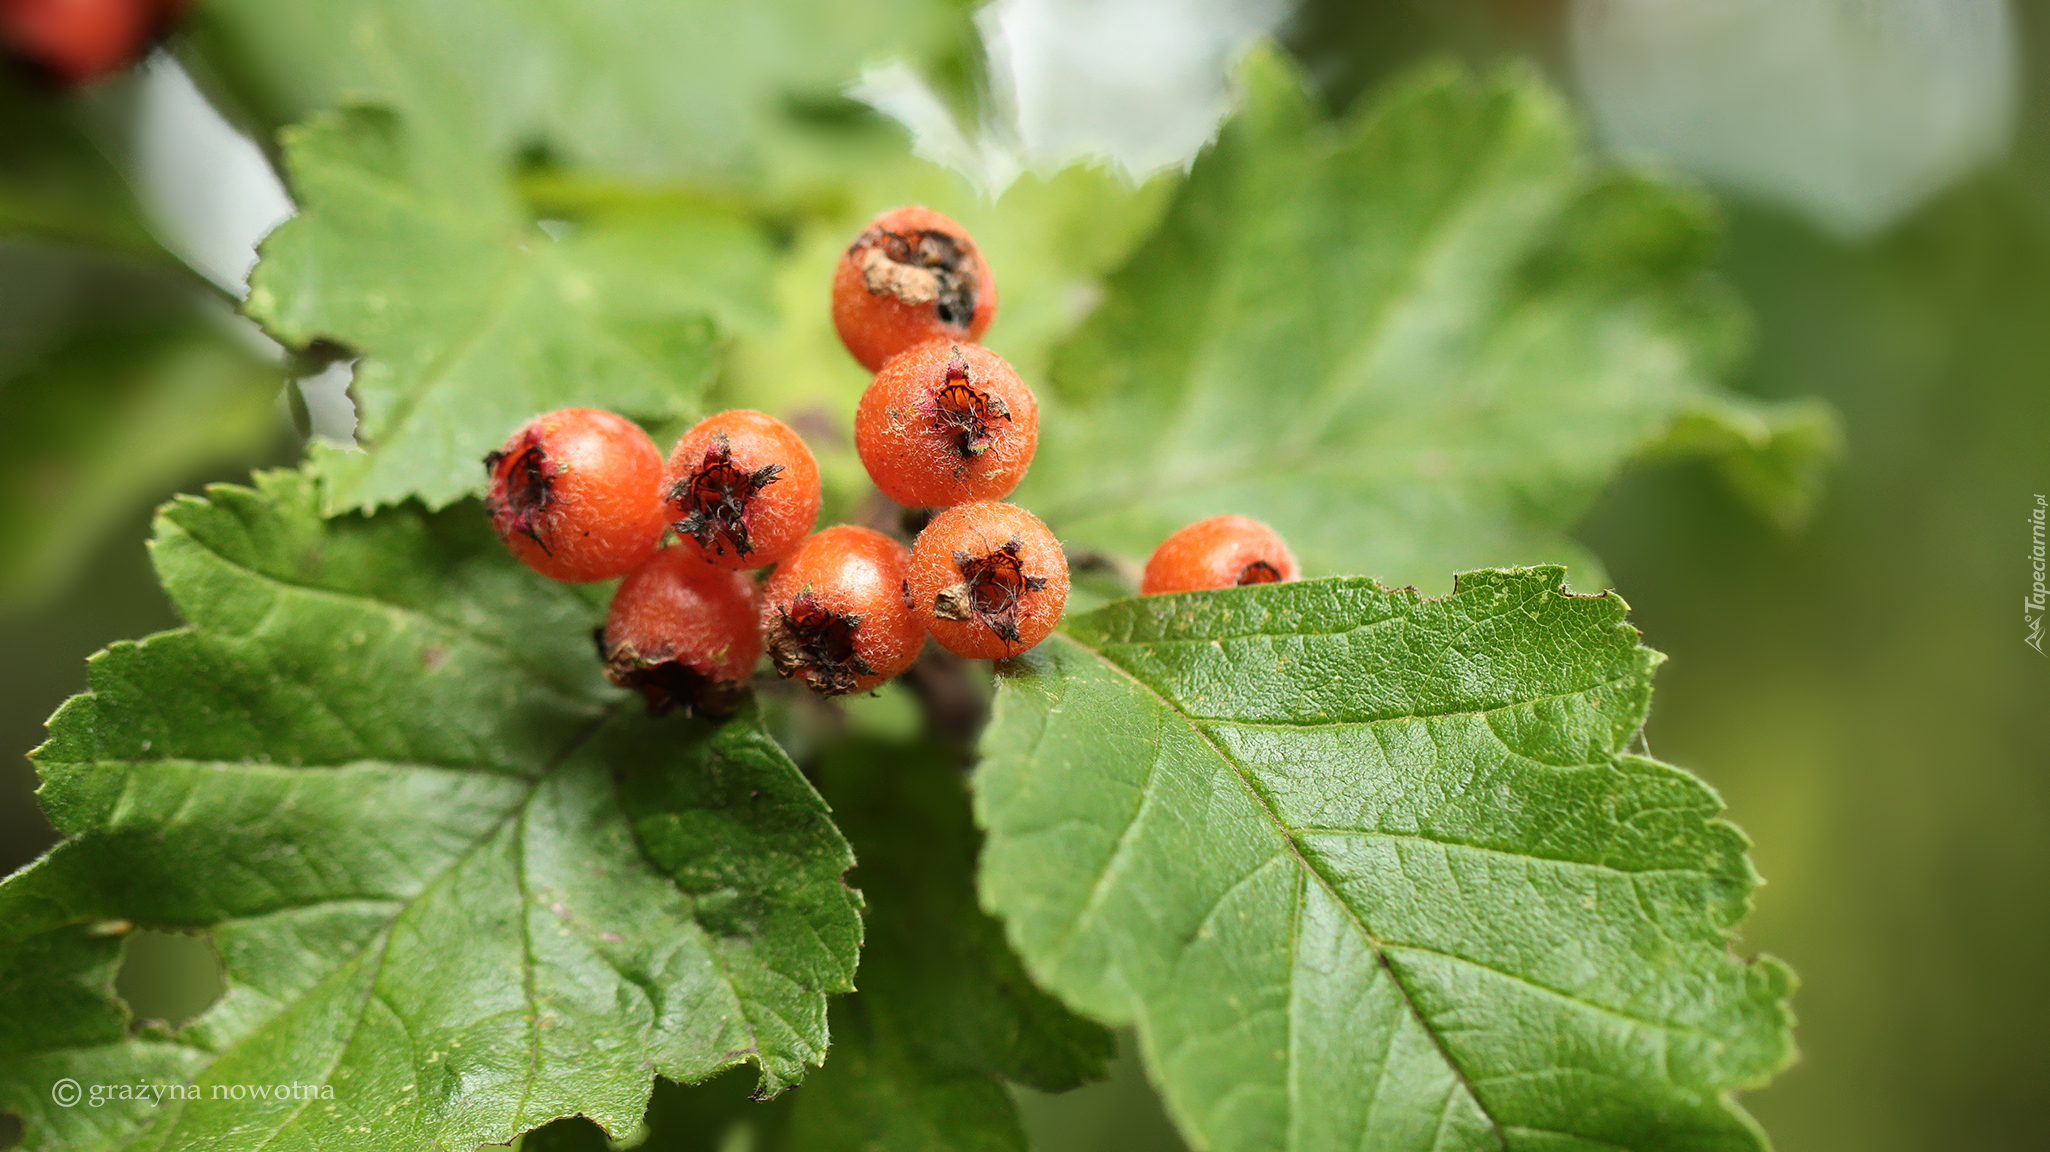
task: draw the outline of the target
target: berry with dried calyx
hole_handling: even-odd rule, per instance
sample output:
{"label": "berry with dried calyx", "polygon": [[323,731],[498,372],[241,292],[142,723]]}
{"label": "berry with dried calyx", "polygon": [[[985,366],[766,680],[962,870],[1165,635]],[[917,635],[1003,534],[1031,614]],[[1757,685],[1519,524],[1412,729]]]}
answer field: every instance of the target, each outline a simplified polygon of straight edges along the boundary
{"label": "berry with dried calyx", "polygon": [[673,546],[660,551],[626,577],[615,593],[604,625],[595,635],[611,683],[640,692],[655,715],[681,707],[686,713],[717,717],[731,714],[745,698],[747,683],[762,652],[757,588],[745,574],[706,563],[689,549]]}
{"label": "berry with dried calyx", "polygon": [[668,517],[681,542],[710,563],[735,570],[771,565],[790,553],[812,529],[820,507],[821,489],[817,462],[800,436],[784,423],[757,411],[737,408],[708,417],[686,432],[669,455],[663,482]]}
{"label": "berry with dried calyx", "polygon": [[1144,569],[1140,590],[1142,595],[1202,590],[1296,580],[1300,573],[1296,560],[1281,537],[1267,525],[1242,515],[1220,515],[1196,521],[1173,533],[1154,550]]}
{"label": "berry with dried calyx", "polygon": [[1039,413],[1034,395],[1000,356],[978,345],[940,341],[922,345],[889,360],[861,397],[855,423],[856,447],[873,481],[889,498],[908,506],[940,507],[1003,497],[1015,488],[1026,473],[1036,448]]}
{"label": "berry with dried calyx", "polygon": [[1057,540],[1036,516],[1011,504],[978,502],[951,507],[936,515],[917,538],[912,555],[908,590],[917,618],[941,645],[957,655],[973,658],[998,658],[1016,655],[1036,645],[1058,624],[1070,586],[1065,556]]}
{"label": "berry with dried calyx", "polygon": [[760,618],[765,645],[780,676],[797,679],[826,697],[868,691],[911,667],[923,642],[923,632],[904,599],[908,553],[901,544],[878,531],[844,524],[811,535],[771,573]]}
{"label": "berry with dried calyx", "polygon": [[636,568],[657,550],[665,525],[661,499],[662,457],[650,438],[637,425],[613,413],[591,408],[567,408],[537,416],[483,460],[491,482],[484,502],[496,531],[512,552],[538,573],[566,582],[589,582],[616,577]]}
{"label": "berry with dried calyx", "polygon": [[844,345],[862,366],[875,372],[891,357],[914,346],[935,339],[974,341],[988,328],[997,304],[995,283],[976,244],[958,223],[928,208],[912,204],[877,215],[842,255],[835,272],[832,293],[832,317]]}

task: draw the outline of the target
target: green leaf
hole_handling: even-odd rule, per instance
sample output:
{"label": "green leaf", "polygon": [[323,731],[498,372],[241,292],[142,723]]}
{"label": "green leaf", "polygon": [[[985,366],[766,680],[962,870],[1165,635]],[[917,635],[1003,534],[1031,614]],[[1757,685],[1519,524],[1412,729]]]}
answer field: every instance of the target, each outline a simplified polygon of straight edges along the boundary
{"label": "green leaf", "polygon": [[480,148],[502,159],[520,151],[543,151],[563,163],[649,178],[685,177],[722,183],[743,183],[759,176],[766,144],[803,114],[832,111],[864,62],[900,54],[921,60],[958,59],[968,30],[956,4],[935,0],[770,0],[742,5],[705,0],[593,0],[568,6],[546,0],[465,0],[427,5],[376,0],[331,0],[318,4],[279,4],[265,0],[204,0],[193,18],[197,47],[247,104],[278,125],[348,102],[378,103],[396,109],[434,146]]}
{"label": "green leaf", "polygon": [[1116,1046],[1109,1032],[1077,1017],[1029,981],[996,920],[979,908],[972,878],[982,839],[973,823],[962,757],[939,744],[856,739],[839,742],[823,752],[818,768],[819,786],[856,851],[858,866],[852,877],[866,897],[870,939],[856,981],[861,991],[847,1000],[869,1002],[868,1016],[895,1027],[928,1064],[1014,1081],[1048,1092],[1063,1092],[1101,1078]]}
{"label": "green leaf", "polygon": [[[834,999],[830,1014],[833,1045],[828,1062],[795,1089],[765,1104],[751,1101],[730,1074],[692,1087],[660,1083],[633,1146],[664,1150],[742,1148],[794,1152],[1025,1152],[1027,1144],[1006,1080],[1058,1093],[1102,1077],[1115,1045],[1109,1032],[1074,1015],[1029,981],[996,921],[978,908],[972,876],[978,847],[960,755],[936,744],[857,737],[830,745],[817,763],[817,780],[860,860],[851,878],[863,892],[867,933],[855,993]],[[522,1138],[520,1149],[603,1147],[596,1129],[581,1121],[563,1121]]]}
{"label": "green leaf", "polygon": [[1703,457],[1711,460],[1726,484],[1757,511],[1791,532],[1806,525],[1821,495],[1824,470],[1842,453],[1842,431],[1834,409],[1820,400],[1765,403],[1738,396],[1712,398],[1696,409],[1679,413],[1667,428],[1663,438],[1645,450],[1646,459],[1660,456]]}
{"label": "green leaf", "polygon": [[354,377],[363,452],[329,447],[314,451],[329,511],[368,509],[416,495],[435,509],[483,488],[482,457],[525,420],[542,411],[572,404],[603,407],[645,419],[677,419],[696,413],[698,395],[710,379],[721,328],[763,322],[769,269],[765,242],[755,229],[735,219],[675,212],[603,218],[553,238],[527,220],[497,171],[456,152],[429,152],[389,113],[361,109],[323,117],[286,134],[287,172],[303,211],[265,241],[248,302],[249,313],[288,346],[329,338],[366,354]]}
{"label": "green leaf", "polygon": [[0,488],[14,497],[0,505],[0,602],[32,601],[61,585],[113,524],[206,466],[250,458],[283,431],[275,407],[283,373],[227,328],[233,320],[217,302],[158,270],[76,251],[17,241],[0,243]]}
{"label": "green leaf", "polygon": [[[195,1096],[119,1117],[149,1123],[136,1145],[155,1148],[388,1148],[501,1142],[557,1116],[580,1112],[621,1134],[639,1121],[654,1073],[691,1081],[746,1061],[769,1093],[793,1082],[826,1051],[826,994],[850,988],[860,934],[858,899],[840,880],[853,860],[820,799],[749,713],[723,725],[653,722],[604,685],[588,640],[596,611],[578,590],[537,578],[504,553],[477,507],[320,520],[316,482],[292,472],[174,502],[161,514],[154,554],[165,587],[191,627],[108,649],[91,662],[91,690],[62,708],[37,756],[45,810],[67,839],[0,890],[0,981],[70,985],[71,996],[23,1001],[0,1038],[1,1104],[26,1116],[31,1148],[85,1145],[114,1113],[52,1106],[47,1092],[56,1075],[113,1082],[149,1060],[197,1071]],[[122,1011],[103,1002],[109,952],[92,927],[110,919],[210,931],[226,972],[222,1000],[172,1035],[123,1040]],[[216,1086],[311,1084],[312,1099],[222,1099]],[[67,972],[49,969],[51,952],[81,954]]]}
{"label": "green leaf", "polygon": [[977,907],[972,875],[979,846],[959,757],[940,747],[847,740],[828,749],[819,766],[820,786],[860,861],[852,878],[866,899],[868,935],[854,994],[833,1002],[833,1058],[792,1097],[789,1126],[778,1146],[810,1152],[961,1149],[1025,1151],[1026,1141],[1004,1079],[1059,1092],[1102,1077],[1115,1043],[1109,1032],[1076,1017],[1031,982],[1004,940],[1001,926]]}
{"label": "green leaf", "polygon": [[1576,584],[1598,585],[1596,564],[1566,536],[1621,468],[1680,417],[1726,402],[1714,385],[1744,347],[1741,311],[1708,270],[1717,235],[1706,199],[1586,161],[1568,107],[1525,68],[1476,79],[1444,67],[1417,74],[1338,123],[1321,117],[1288,64],[1257,52],[1245,67],[1246,103],[1191,171],[1160,228],[1112,280],[1107,300],[1057,357],[1037,463],[1016,496],[1074,545],[1140,558],[1172,530],[1203,516],[1233,511],[1272,522],[1313,575],[1355,573],[1440,589],[1445,573],[1493,564],[1568,561]]}
{"label": "green leaf", "polygon": [[980,888],[1036,978],[1078,1010],[1111,1023],[1135,1023],[1150,1072],[1192,1145],[1213,1149],[1763,1149],[1764,1136],[1730,1096],[1790,1061],[1790,971],[1769,957],[1744,963],[1726,947],[1757,883],[1741,832],[1719,818],[1715,793],[1685,772],[1625,750],[1645,720],[1657,654],[1639,645],[1619,597],[1566,595],[1557,567],[1466,573],[1444,600],[1351,578],[1122,601],[1079,618],[1003,674],[976,786],[978,819],[988,831]]}

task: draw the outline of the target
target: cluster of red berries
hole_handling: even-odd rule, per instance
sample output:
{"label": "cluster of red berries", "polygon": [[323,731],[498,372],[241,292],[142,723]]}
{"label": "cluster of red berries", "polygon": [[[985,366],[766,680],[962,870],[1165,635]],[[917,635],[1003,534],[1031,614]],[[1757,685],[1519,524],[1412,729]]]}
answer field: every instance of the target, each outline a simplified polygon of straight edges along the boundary
{"label": "cluster of red berries", "polygon": [[64,87],[87,83],[126,68],[145,53],[152,42],[169,28],[185,6],[185,0],[0,0],[0,45],[19,63]]}
{"label": "cluster of red berries", "polygon": [[[597,640],[611,680],[642,692],[657,711],[678,705],[716,715],[734,707],[764,649],[780,674],[827,696],[870,690],[911,667],[927,635],[960,657],[1001,659],[1032,648],[1058,624],[1070,585],[1062,546],[1036,516],[1001,500],[1022,480],[1037,446],[1036,398],[1002,358],[975,343],[996,311],[995,284],[977,246],[959,224],[915,205],[882,214],[846,249],[833,280],[832,318],[847,349],[874,374],[855,415],[855,446],[876,487],[901,505],[937,510],[909,548],[883,532],[847,524],[813,532],[821,497],[818,464],[799,435],[771,416],[744,408],[715,414],[686,432],[665,460],[641,428],[610,412],[574,407],[536,417],[484,460],[491,479],[486,505],[499,536],[530,567],[555,579],[582,583],[624,575]],[[1296,563],[1271,529],[1242,517],[1218,517],[1191,525],[1164,541],[1146,568],[1143,592],[1167,592],[1296,578]],[[774,565],[761,585],[745,572]]]}

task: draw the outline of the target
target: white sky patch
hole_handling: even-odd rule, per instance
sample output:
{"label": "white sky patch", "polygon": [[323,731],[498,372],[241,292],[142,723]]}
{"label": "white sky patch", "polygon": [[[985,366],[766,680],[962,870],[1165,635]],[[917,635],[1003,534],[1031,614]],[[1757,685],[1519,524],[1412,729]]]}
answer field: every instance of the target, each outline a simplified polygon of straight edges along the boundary
{"label": "white sky patch", "polygon": [[1796,207],[1837,235],[1853,238],[1878,232],[1972,169],[2002,154],[2009,140],[2017,93],[2017,49],[2007,0],[1575,0],[1569,14],[1571,56],[1578,85],[1601,140],[1614,151],[1652,155],[1717,183]]}
{"label": "white sky patch", "polygon": [[237,296],[245,295],[258,241],[295,211],[283,187],[258,147],[220,117],[174,58],[159,51],[143,66],[140,82],[140,107],[134,131],[132,162],[137,192],[161,243],[201,274]]}
{"label": "white sky patch", "polygon": [[347,391],[353,379],[354,359],[344,359],[330,364],[320,372],[300,379],[296,384],[300,389],[308,411],[311,434],[313,438],[344,446],[354,446],[354,431],[357,423],[355,406]]}
{"label": "white sky patch", "polygon": [[1292,6],[1284,0],[992,0],[976,17],[988,57],[990,107],[983,122],[965,128],[912,70],[899,62],[869,69],[849,93],[907,126],[919,155],[960,171],[993,197],[1024,171],[1049,173],[1076,162],[1101,161],[1114,165],[1136,182],[1165,169],[1188,167],[1238,100],[1232,74],[1243,51],[1282,21]]}

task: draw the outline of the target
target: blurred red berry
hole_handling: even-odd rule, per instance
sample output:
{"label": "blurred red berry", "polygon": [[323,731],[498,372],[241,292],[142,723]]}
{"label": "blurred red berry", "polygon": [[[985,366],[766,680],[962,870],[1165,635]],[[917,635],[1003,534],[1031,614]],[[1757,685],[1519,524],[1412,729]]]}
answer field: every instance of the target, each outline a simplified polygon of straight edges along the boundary
{"label": "blurred red berry", "polygon": [[0,0],[0,43],[12,55],[64,86],[81,85],[124,69],[144,55],[153,39],[168,27],[184,7],[183,0]]}

